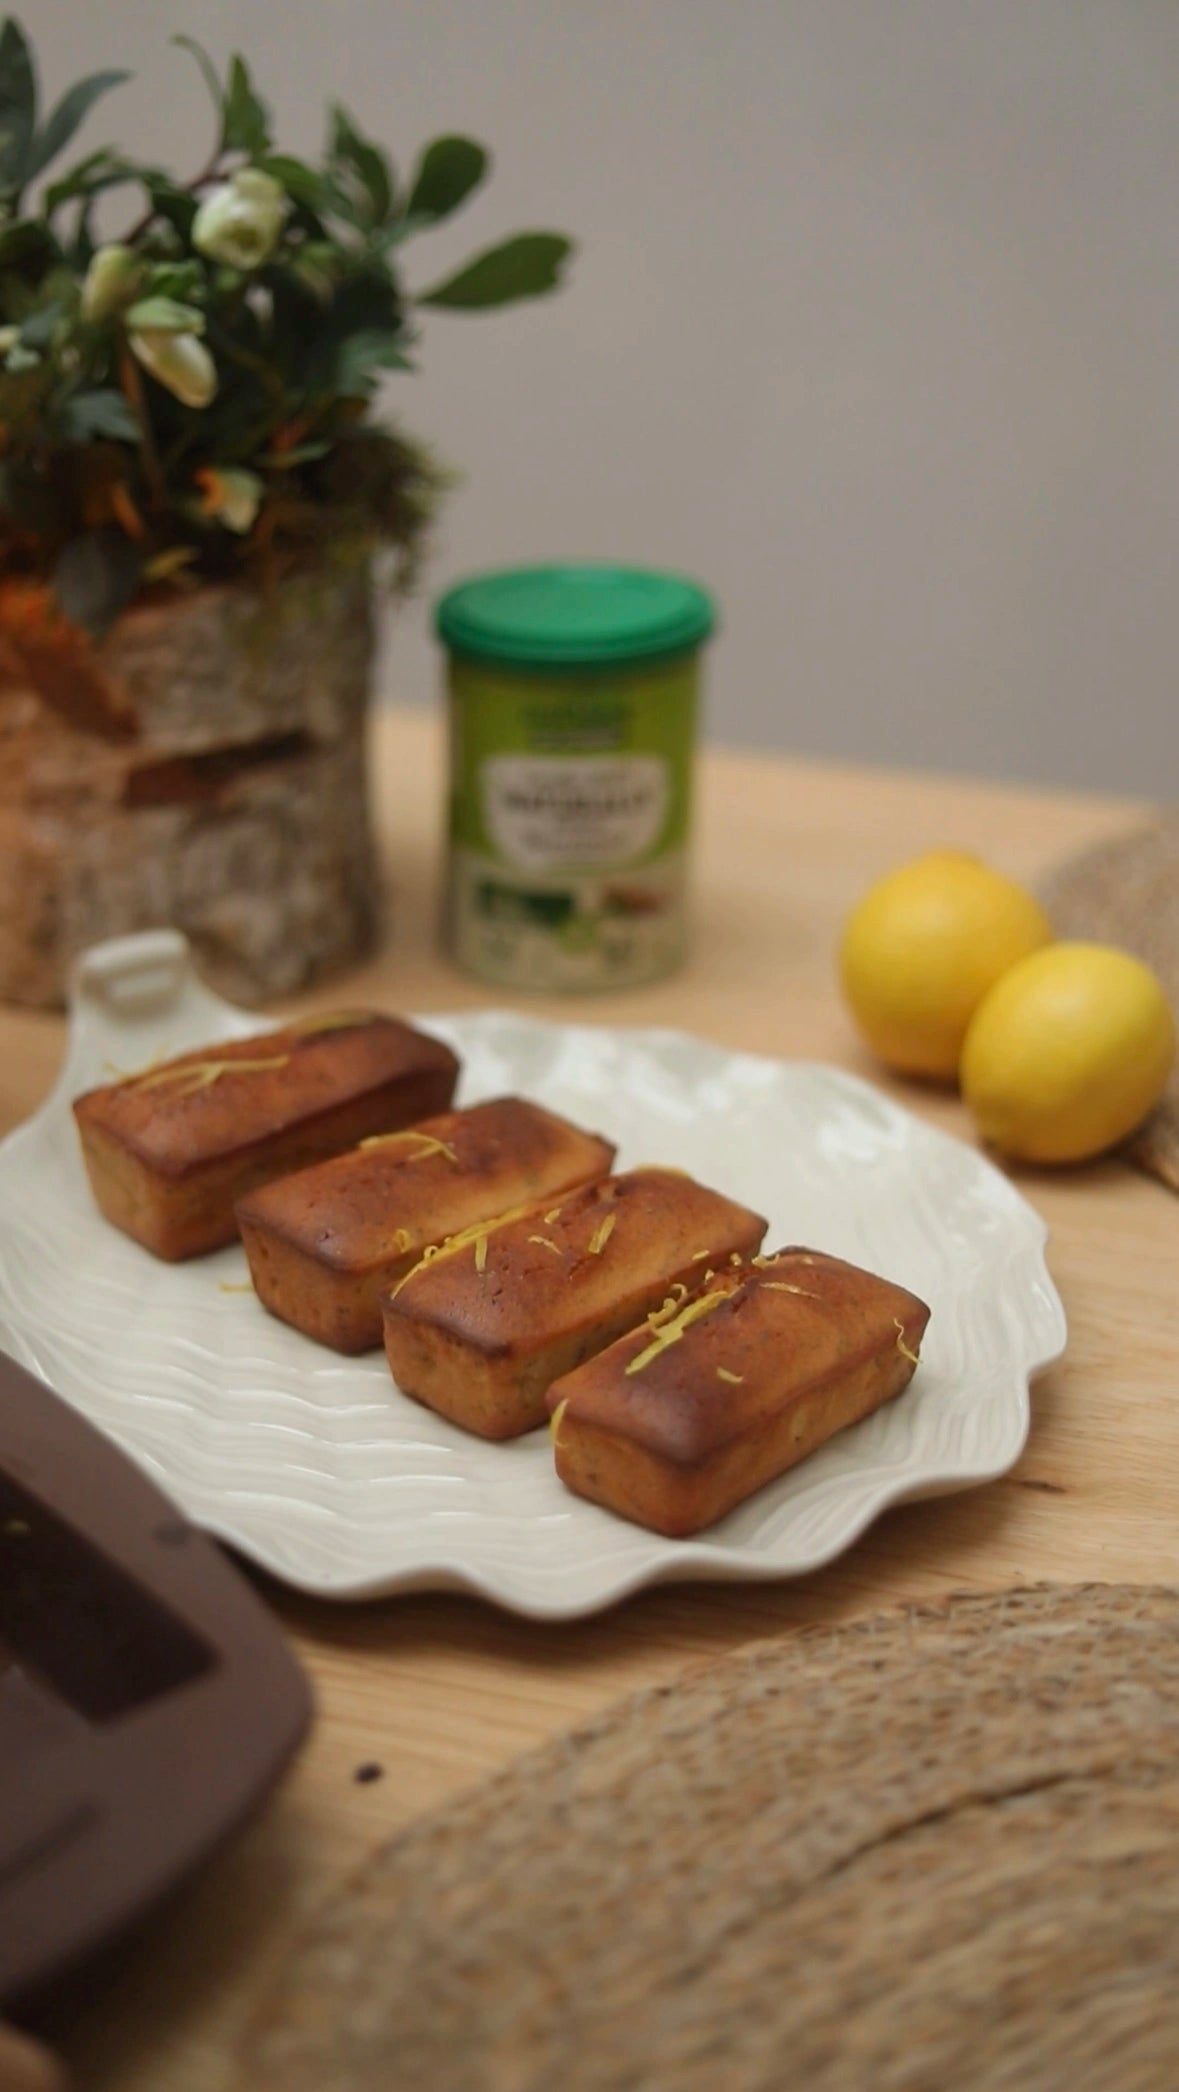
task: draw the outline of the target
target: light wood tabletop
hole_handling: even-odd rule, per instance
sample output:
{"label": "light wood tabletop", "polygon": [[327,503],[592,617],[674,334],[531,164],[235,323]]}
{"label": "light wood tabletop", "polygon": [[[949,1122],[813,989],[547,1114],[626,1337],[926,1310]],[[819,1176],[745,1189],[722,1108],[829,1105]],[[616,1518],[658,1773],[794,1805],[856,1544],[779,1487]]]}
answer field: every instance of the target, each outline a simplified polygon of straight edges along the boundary
{"label": "light wood tabletop", "polygon": [[[258,1579],[315,1682],[319,1716],[298,1765],[249,1831],[170,1910],[63,2044],[79,2085],[106,2092],[215,2092],[242,2024],[297,1931],[377,1842],[527,1747],[585,1718],[616,1696],[755,1638],[967,1587],[985,1591],[1037,1579],[1179,1581],[1179,1199],[1116,1159],[1053,1174],[1019,1169],[1014,1180],[1050,1227],[1049,1262],[1070,1321],[1068,1354],[1035,1384],[1031,1440],[1015,1471],[984,1489],[891,1512],[831,1567],[796,1582],[662,1586],[584,1622],[537,1626],[462,1596],[424,1595],[340,1608],[299,1598]],[[912,1111],[969,1142],[972,1130],[954,1095],[891,1081],[860,1049],[838,997],[833,958],[841,919],[870,879],[897,861],[942,841],[977,848],[1011,875],[1030,879],[1072,848],[1129,825],[1142,810],[1129,802],[710,751],[701,758],[694,952],[680,976],[644,990],[559,1002],[489,991],[456,972],[439,953],[436,932],[442,848],[443,750],[435,716],[392,712],[375,722],[374,755],[380,834],[389,888],[388,931],[378,959],[345,980],[348,998],[417,1013],[499,1004],[554,1018],[687,1029],[728,1046],[834,1063],[875,1081]],[[0,1132],[35,1108],[53,1081],[64,1035],[60,1018],[12,1011],[0,1015]],[[303,1006],[340,1001],[338,979]]]}

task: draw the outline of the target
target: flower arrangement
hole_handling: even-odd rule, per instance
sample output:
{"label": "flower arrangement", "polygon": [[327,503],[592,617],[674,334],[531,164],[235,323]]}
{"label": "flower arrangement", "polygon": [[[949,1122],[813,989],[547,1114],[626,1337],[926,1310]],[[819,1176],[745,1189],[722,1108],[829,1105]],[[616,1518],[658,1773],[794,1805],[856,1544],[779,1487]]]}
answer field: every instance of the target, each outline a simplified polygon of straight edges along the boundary
{"label": "flower arrangement", "polygon": [[[79,81],[41,118],[35,60],[20,23],[9,17],[0,29],[0,587],[34,583],[71,627],[99,637],[139,593],[240,577],[261,579],[313,560],[364,559],[387,547],[397,580],[408,580],[439,477],[426,454],[372,411],[383,375],[410,368],[417,307],[473,310],[538,295],[557,285],[570,242],[552,231],[519,233],[412,299],[398,277],[402,244],[451,215],[485,177],[489,156],[470,138],[446,135],[427,145],[406,182],[342,107],[331,109],[325,150],[318,164],[274,150],[271,118],[243,58],[232,57],[225,79],[191,37],[174,39],[199,65],[215,107],[215,136],[207,164],[187,182],[105,146],[60,171],[60,157],[95,102],[130,76],[109,70]],[[121,236],[101,241],[94,216],[118,189],[138,192]]]}

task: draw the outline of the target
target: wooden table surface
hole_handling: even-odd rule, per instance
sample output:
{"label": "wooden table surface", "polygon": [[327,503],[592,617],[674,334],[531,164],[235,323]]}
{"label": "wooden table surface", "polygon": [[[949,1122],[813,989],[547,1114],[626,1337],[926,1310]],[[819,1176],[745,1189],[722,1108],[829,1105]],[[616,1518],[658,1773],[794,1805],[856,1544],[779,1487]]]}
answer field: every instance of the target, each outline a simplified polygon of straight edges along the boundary
{"label": "wooden table surface", "polygon": [[[540,1627],[457,1595],[416,1596],[339,1609],[298,1598],[258,1579],[316,1683],[319,1720],[297,1766],[251,1830],[188,1891],[63,2044],[80,2086],[112,2092],[215,2092],[233,2054],[236,2031],[292,1936],[367,1851],[412,1818],[620,1694],[750,1640],[968,1586],[983,1591],[1033,1579],[1179,1580],[1179,1200],[1154,1182],[1113,1160],[1057,1174],[1017,1171],[1018,1186],[1050,1225],[1049,1261],[1070,1321],[1068,1355],[1035,1385],[1030,1446],[1011,1475],[975,1492],[891,1512],[842,1560],[803,1580],[772,1585],[682,1585],[649,1591],[590,1621]],[[840,922],[864,886],[888,865],[942,841],[976,847],[1004,870],[1027,879],[1079,844],[1127,825],[1140,810],[1133,803],[709,751],[701,761],[695,953],[681,976],[649,989],[556,1003],[482,990],[443,961],[436,944],[443,794],[441,732],[432,715],[388,714],[375,725],[374,756],[389,901],[389,930],[379,959],[346,979],[347,998],[420,1013],[497,1002],[551,1017],[683,1027],[730,1046],[836,1063],[879,1082],[915,1112],[969,1141],[967,1116],[953,1096],[890,1082],[859,1049],[837,994],[832,961]],[[53,1081],[63,1039],[60,1019],[10,1011],[0,1015],[0,1132],[35,1108]],[[337,980],[304,1005],[341,1000]],[[381,1766],[380,1778],[357,1781],[364,1764]]]}

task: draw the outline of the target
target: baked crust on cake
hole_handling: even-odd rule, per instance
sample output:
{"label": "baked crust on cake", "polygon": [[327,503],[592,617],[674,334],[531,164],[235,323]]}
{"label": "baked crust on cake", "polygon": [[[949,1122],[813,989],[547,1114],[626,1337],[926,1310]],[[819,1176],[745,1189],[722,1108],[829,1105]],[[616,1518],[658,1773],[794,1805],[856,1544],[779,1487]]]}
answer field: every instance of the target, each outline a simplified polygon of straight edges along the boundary
{"label": "baked crust on cake", "polygon": [[310,1018],[242,1039],[219,1041],[77,1097],[73,1107],[91,1188],[105,1217],[162,1259],[174,1261],[205,1253],[235,1239],[234,1202],[259,1184],[352,1146],[366,1135],[393,1130],[448,1106],[458,1074],[458,1059],[445,1044],[392,1017],[369,1012],[340,1012]]}
{"label": "baked crust on cake", "polygon": [[549,1386],[546,1402],[551,1413],[557,1473],[572,1490],[658,1532],[678,1538],[703,1529],[842,1430],[900,1394],[913,1376],[930,1311],[914,1294],[889,1281],[819,1251],[792,1246],[743,1266],[708,1273],[690,1296]]}
{"label": "baked crust on cake", "polygon": [[267,1184],[238,1202],[237,1217],[258,1297],[269,1310],[315,1340],[352,1355],[381,1345],[381,1298],[418,1262],[426,1248],[512,1209],[550,1198],[608,1174],[616,1151],[611,1143],[522,1098],[504,1097],[421,1121],[418,1125],[371,1138],[345,1154]]}
{"label": "baked crust on cake", "polygon": [[677,1171],[648,1167],[611,1177],[554,1202],[464,1233],[421,1262],[383,1303],[385,1348],[398,1388],[469,1431],[490,1439],[512,1438],[545,1422],[545,1390],[551,1381],[634,1326],[674,1288],[697,1276],[703,1262],[751,1254],[763,1238],[765,1220]]}

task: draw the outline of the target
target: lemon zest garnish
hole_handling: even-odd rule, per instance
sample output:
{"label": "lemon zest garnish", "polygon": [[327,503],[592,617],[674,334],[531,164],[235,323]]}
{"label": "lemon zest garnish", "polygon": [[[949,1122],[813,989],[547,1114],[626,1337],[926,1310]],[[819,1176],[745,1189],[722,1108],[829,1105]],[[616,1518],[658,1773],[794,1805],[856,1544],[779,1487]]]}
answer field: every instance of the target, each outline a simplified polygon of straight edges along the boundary
{"label": "lemon zest garnish", "polygon": [[394,1231],[389,1244],[390,1249],[397,1254],[405,1254],[412,1246],[413,1238],[411,1232],[403,1227],[398,1227]]}
{"label": "lemon zest garnish", "polygon": [[475,1270],[481,1274],[485,1271],[487,1255],[487,1233],[481,1232],[475,1236],[474,1253]]}
{"label": "lemon zest garnish", "polygon": [[246,1294],[251,1293],[255,1290],[251,1280],[234,1282],[222,1279],[219,1283],[219,1290],[227,1294]]}
{"label": "lemon zest garnish", "polygon": [[372,1012],[339,1011],[309,1015],[289,1022],[281,1027],[286,1032],[301,1035],[312,1034],[361,1025],[372,1021]]}
{"label": "lemon zest garnish", "polygon": [[484,1244],[483,1255],[484,1261],[486,1256],[486,1242],[488,1234],[533,1212],[534,1208],[529,1205],[521,1205],[496,1216],[491,1220],[475,1224],[424,1249],[420,1258],[398,1282],[389,1297],[394,1299],[404,1286],[426,1265],[457,1254],[474,1243],[476,1247],[476,1265],[481,1272],[485,1266],[479,1260],[478,1245],[481,1239]]}
{"label": "lemon zest garnish", "polygon": [[894,1318],[894,1326],[897,1332],[896,1347],[901,1354],[915,1366],[919,1364],[919,1356],[907,1346],[904,1340],[904,1326],[902,1322]]}
{"label": "lemon zest garnish", "polygon": [[546,1225],[552,1225],[560,1216],[563,1209],[561,1205],[557,1205],[544,1213],[543,1218]]}
{"label": "lemon zest garnish", "polygon": [[703,1249],[692,1253],[691,1262],[703,1261],[707,1259],[712,1253],[709,1249]]}
{"label": "lemon zest garnish", "polygon": [[568,1405],[568,1398],[564,1398],[558,1404],[551,1414],[549,1421],[549,1427],[551,1439],[554,1449],[559,1448],[560,1442],[559,1433],[561,1423]]}
{"label": "lemon zest garnish", "polygon": [[235,1073],[252,1073],[273,1070],[285,1066],[291,1057],[288,1053],[276,1056],[254,1059],[240,1058],[224,1060],[206,1059],[188,1062],[181,1066],[165,1067],[134,1079],[134,1087],[142,1089],[160,1087],[166,1084],[176,1084],[179,1095],[188,1096],[213,1085],[224,1075]]}
{"label": "lemon zest garnish", "polygon": [[674,1317],[678,1310],[679,1304],[673,1295],[669,1295],[658,1309],[650,1311],[645,1319],[652,1331],[656,1331]]}
{"label": "lemon zest garnish", "polygon": [[688,1302],[675,1313],[674,1318],[660,1326],[651,1342],[628,1363],[624,1374],[629,1377],[641,1371],[665,1350],[680,1340],[690,1326],[710,1313],[724,1301],[732,1297],[728,1291],[718,1291],[702,1295]]}
{"label": "lemon zest garnish", "polygon": [[729,1384],[743,1384],[744,1376],[733,1372],[723,1366],[718,1366],[716,1370],[718,1379]]}
{"label": "lemon zest garnish", "polygon": [[760,1290],[776,1290],[797,1296],[815,1299],[821,1299],[820,1295],[811,1289],[780,1281],[764,1281]]}
{"label": "lemon zest garnish", "polygon": [[358,1144],[363,1151],[384,1145],[413,1140],[420,1143],[419,1152],[406,1158],[412,1162],[433,1154],[441,1154],[451,1162],[457,1164],[458,1160],[457,1153],[451,1145],[437,1137],[412,1128],[408,1128],[367,1137]]}
{"label": "lemon zest garnish", "polygon": [[560,1258],[563,1254],[560,1247],[547,1236],[533,1234],[528,1237],[529,1242],[537,1245],[544,1246]]}
{"label": "lemon zest garnish", "polygon": [[594,1230],[588,1245],[589,1254],[597,1256],[601,1254],[616,1224],[616,1213],[610,1212],[602,1220]]}

